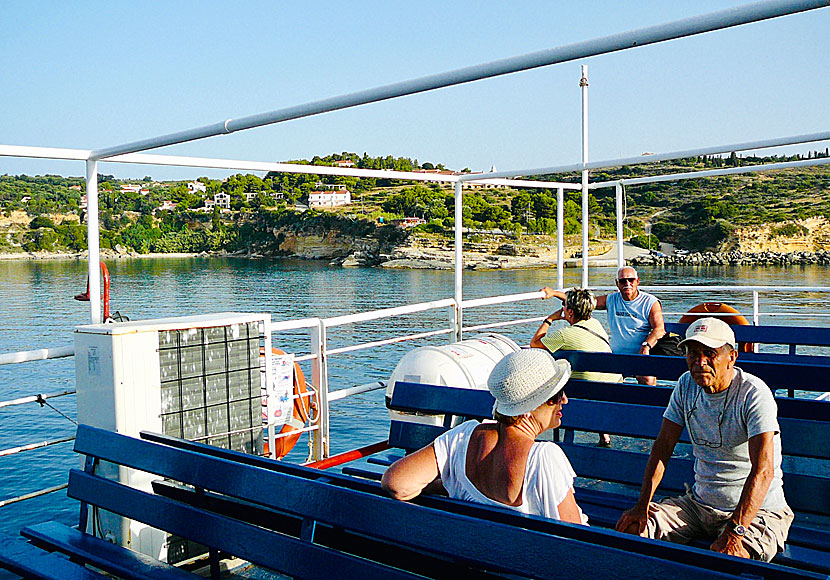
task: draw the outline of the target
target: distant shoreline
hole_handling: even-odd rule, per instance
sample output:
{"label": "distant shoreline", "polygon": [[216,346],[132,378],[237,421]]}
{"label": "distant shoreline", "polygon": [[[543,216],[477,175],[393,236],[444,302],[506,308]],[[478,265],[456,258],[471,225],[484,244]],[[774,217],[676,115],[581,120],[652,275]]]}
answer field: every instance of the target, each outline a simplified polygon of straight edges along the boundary
{"label": "distant shoreline", "polygon": [[[439,270],[452,269],[452,252],[432,252],[428,255],[402,255],[383,256],[380,261],[369,263],[340,258],[300,256],[269,256],[257,253],[162,253],[115,252],[110,250],[103,250],[101,260],[112,261],[135,259],[223,258],[325,260],[333,267],[367,267],[391,269],[416,269]],[[724,266],[728,265],[779,266],[814,264],[819,265],[830,265],[830,252],[766,252],[750,253],[733,251],[718,253],[711,252],[660,256],[645,254],[626,256],[626,263],[636,266]],[[527,269],[552,268],[556,266],[556,260],[546,256],[507,256],[465,252],[465,268],[474,270]],[[87,252],[74,253],[41,251],[34,253],[24,252],[0,253],[0,261],[87,261]],[[617,263],[609,254],[589,258],[591,267],[613,266]],[[581,267],[581,258],[566,259],[565,268]]]}
{"label": "distant shoreline", "polygon": [[[15,253],[0,253],[0,261],[52,261],[87,260],[87,252],[74,253],[54,252],[19,252]],[[194,253],[150,253],[146,254],[132,253],[102,253],[101,258],[108,260],[118,260],[140,258],[177,258],[210,257],[218,256],[218,254]]]}

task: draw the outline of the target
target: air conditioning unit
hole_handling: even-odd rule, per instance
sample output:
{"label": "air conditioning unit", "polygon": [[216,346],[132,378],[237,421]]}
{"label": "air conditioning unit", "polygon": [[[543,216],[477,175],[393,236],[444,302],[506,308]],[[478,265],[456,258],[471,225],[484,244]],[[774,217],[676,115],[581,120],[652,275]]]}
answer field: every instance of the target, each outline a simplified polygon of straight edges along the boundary
{"label": "air conditioning unit", "polygon": [[[219,314],[80,326],[74,332],[78,422],[137,437],[142,429],[240,451],[263,455],[262,395],[270,365],[264,365],[264,356],[270,354],[269,314],[223,313]],[[115,543],[172,563],[197,555],[200,548],[164,532],[101,510],[91,510],[87,530]],[[152,491],[151,482],[157,476],[101,462],[96,471],[144,491]]]}

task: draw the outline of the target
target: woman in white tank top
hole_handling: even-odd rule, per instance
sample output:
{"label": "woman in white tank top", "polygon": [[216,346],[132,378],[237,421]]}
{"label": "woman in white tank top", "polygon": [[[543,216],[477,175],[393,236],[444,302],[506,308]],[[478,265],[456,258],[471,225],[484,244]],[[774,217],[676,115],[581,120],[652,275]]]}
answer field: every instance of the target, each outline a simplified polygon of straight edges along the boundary
{"label": "woman in white tank top", "polygon": [[560,425],[564,406],[568,403],[563,388],[570,375],[570,367],[567,361],[557,361],[544,351],[531,349],[510,354],[497,364],[488,380],[488,387],[495,398],[494,413],[495,421],[479,422],[469,421],[441,435],[431,444],[393,464],[382,477],[382,486],[393,497],[403,500],[413,499],[423,491],[442,492],[459,499],[510,508],[523,512],[576,523],[587,523],[573,496],[573,482],[575,475],[564,452],[553,442],[535,442],[536,437],[543,432]]}

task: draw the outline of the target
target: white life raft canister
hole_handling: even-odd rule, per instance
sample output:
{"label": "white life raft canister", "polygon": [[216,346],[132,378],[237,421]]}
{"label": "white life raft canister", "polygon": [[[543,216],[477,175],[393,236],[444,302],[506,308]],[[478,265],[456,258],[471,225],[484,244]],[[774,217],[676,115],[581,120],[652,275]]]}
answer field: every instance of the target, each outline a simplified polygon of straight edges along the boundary
{"label": "white life raft canister", "polygon": [[[506,355],[521,350],[520,346],[505,336],[493,333],[487,333],[474,338],[442,346],[427,346],[416,348],[408,353],[400,360],[389,379],[386,392],[386,403],[388,407],[397,381],[470,389],[487,390],[487,380],[494,366]],[[392,420],[441,426],[444,421],[444,415],[431,415],[419,413],[406,413],[389,409]]]}

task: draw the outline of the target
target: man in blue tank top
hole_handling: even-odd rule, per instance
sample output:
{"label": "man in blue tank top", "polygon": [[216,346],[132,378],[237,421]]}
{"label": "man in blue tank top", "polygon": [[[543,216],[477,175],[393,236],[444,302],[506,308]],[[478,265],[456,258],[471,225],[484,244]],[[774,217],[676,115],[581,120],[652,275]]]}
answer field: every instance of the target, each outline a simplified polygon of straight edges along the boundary
{"label": "man in blue tank top", "polygon": [[[616,353],[648,355],[656,343],[665,333],[662,309],[659,299],[648,293],[639,291],[639,275],[634,267],[626,266],[618,269],[616,283],[619,292],[597,297],[596,309],[605,309],[609,312],[607,318],[610,331],[610,343],[612,352]],[[565,301],[565,293],[544,287],[545,298],[555,297]],[[656,384],[656,377],[638,377],[638,382],[646,384]]]}

